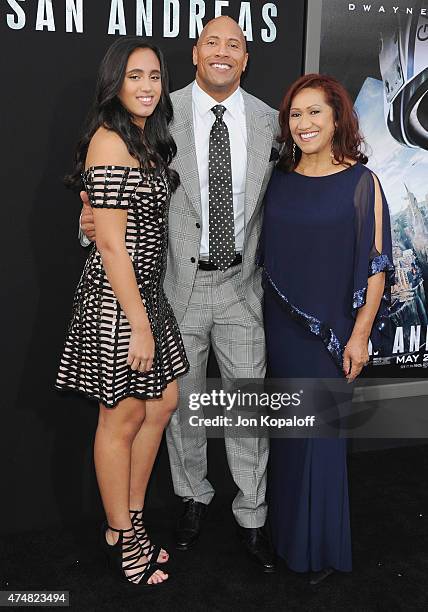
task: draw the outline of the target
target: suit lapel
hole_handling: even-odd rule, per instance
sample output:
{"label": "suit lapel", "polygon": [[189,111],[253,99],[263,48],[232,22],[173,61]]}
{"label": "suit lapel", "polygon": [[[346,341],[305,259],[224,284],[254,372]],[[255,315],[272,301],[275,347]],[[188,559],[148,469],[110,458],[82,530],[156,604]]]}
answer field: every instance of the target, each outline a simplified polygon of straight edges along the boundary
{"label": "suit lapel", "polygon": [[172,127],[172,133],[176,143],[178,152],[174,164],[180,176],[182,186],[199,216],[201,216],[201,197],[195,143],[193,118],[192,95],[193,83],[190,83],[174,101],[174,119]]}
{"label": "suit lapel", "polygon": [[243,90],[246,117],[247,131],[247,168],[245,192],[245,226],[246,228],[254,212],[258,201],[263,180],[269,161],[272,144],[272,133],[267,113],[259,108],[256,102]]}
{"label": "suit lapel", "polygon": [[[256,101],[242,89],[245,107],[247,131],[247,167],[245,193],[245,225],[246,227],[253,214],[257,204],[264,176],[269,162],[269,158],[272,145],[272,135],[267,113],[258,106]],[[174,161],[174,165],[179,173],[182,185],[193,206],[199,217],[201,217],[201,199],[194,132],[192,98],[193,82],[181,91],[174,100],[174,119],[171,130],[177,146],[178,153]]]}

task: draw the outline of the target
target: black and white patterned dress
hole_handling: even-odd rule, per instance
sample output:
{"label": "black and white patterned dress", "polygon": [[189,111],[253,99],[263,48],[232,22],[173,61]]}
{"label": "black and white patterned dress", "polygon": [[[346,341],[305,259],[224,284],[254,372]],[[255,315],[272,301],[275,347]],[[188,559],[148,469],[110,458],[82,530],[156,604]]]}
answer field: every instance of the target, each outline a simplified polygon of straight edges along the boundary
{"label": "black and white patterned dress", "polygon": [[83,175],[91,206],[101,208],[127,209],[126,247],[133,264],[137,282],[151,327],[155,343],[155,355],[152,369],[147,372],[133,371],[126,363],[131,332],[129,323],[108,281],[99,252],[94,244],[91,249],[75,294],[72,315],[55,385],[56,389],[77,391],[101,402],[107,407],[113,407],[121,400],[130,396],[145,399],[160,398],[167,384],[188,370],[189,366],[176,320],[163,289],[167,258],[167,223],[169,199],[170,195],[166,176],[135,168],[119,166],[96,166],[88,169]]}

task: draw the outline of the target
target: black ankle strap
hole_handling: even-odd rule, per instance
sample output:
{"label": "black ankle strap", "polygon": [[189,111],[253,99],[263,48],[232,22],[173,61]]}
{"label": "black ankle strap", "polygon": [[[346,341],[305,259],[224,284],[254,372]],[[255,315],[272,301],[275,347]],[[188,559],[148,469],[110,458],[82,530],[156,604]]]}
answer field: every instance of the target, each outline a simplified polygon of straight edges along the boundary
{"label": "black ankle strap", "polygon": [[134,531],[134,529],[135,528],[131,527],[128,529],[116,529],[110,526],[111,525],[106,525],[108,526],[106,527],[112,531],[120,533],[121,532],[126,533],[132,531]]}

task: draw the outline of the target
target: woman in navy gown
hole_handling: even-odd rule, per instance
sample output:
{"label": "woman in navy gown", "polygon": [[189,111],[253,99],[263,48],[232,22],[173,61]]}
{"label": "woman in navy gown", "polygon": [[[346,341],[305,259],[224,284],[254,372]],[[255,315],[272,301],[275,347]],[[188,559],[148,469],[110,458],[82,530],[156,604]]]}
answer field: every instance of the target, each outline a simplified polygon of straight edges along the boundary
{"label": "woman in navy gown", "polygon": [[[394,281],[389,213],[380,182],[365,165],[367,158],[361,151],[362,140],[350,97],[340,83],[328,76],[313,74],[302,77],[290,88],[281,105],[280,117],[282,153],[266,194],[263,232],[260,249],[260,263],[263,267],[265,292],[265,325],[268,360],[268,373],[271,378],[339,379],[340,402],[351,399],[353,382],[369,359],[368,342],[370,337],[375,345],[387,321],[390,288]],[[276,551],[295,572],[312,572],[311,580],[314,585],[334,570],[350,571],[352,567],[346,457],[346,440],[339,438],[315,438],[309,439],[271,439],[269,480],[269,503],[272,534]],[[318,392],[313,396],[319,405],[327,401],[325,393]]]}

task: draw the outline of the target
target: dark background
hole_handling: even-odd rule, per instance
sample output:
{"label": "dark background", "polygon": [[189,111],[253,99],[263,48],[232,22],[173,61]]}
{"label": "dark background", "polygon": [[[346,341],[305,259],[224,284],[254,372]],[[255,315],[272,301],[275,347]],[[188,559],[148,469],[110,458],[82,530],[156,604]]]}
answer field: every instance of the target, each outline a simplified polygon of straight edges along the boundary
{"label": "dark background", "polygon": [[[382,79],[379,64],[380,37],[382,33],[386,34],[398,20],[398,16],[406,18],[406,10],[412,8],[414,15],[419,15],[421,8],[428,8],[425,0],[354,0],[355,10],[349,12],[348,7],[350,3],[346,0],[320,0],[323,4],[321,29],[320,72],[328,72],[340,80],[350,93],[353,100],[355,100],[366,78],[371,77],[377,79]],[[371,5],[371,9],[367,12],[363,10],[363,5]],[[394,13],[393,7],[398,7],[398,12]],[[385,12],[379,11],[382,6]]]}
{"label": "dark background", "polygon": [[[392,5],[397,6],[415,6],[415,0],[409,0],[397,2],[385,1],[364,2],[364,4],[371,4],[372,8],[369,13],[363,12],[362,6],[363,2],[359,0],[355,0],[356,11],[348,12],[348,3],[343,0],[323,0],[323,7],[328,2],[328,9],[323,11],[322,24],[322,37],[320,59],[320,71],[332,72],[340,70],[340,77],[335,74],[349,91],[353,100],[355,100],[366,78],[370,77],[381,79],[378,59],[379,55],[379,33],[386,24],[391,22]],[[386,14],[377,12],[382,4],[385,8]],[[358,52],[358,63],[354,60]]]}
{"label": "dark background", "polygon": [[[62,186],[62,176],[70,170],[73,150],[93,93],[96,72],[102,56],[115,37],[106,34],[111,3],[107,0],[84,1],[84,34],[65,33],[65,0],[53,1],[56,32],[35,31],[37,2],[20,3],[26,14],[26,26],[21,30],[11,30],[6,23],[6,15],[14,13],[5,0],[0,0],[0,45],[2,60],[2,207],[1,301],[2,341],[2,406],[1,469],[2,496],[0,529],[7,533],[75,522],[101,514],[92,461],[92,446],[97,418],[97,405],[76,396],[62,396],[52,389],[71,309],[72,297],[87,254],[77,241],[79,200]],[[260,38],[262,0],[253,0],[251,4],[255,42],[249,43],[250,67],[243,85],[250,92],[276,107],[288,85],[301,74],[303,63],[304,0],[278,1],[277,38],[274,43],[263,43]],[[162,39],[162,1],[153,0],[154,21],[152,41],[161,46],[168,60],[173,89],[181,88],[194,78],[191,59],[192,40],[188,38],[188,0],[181,0],[181,30],[178,38]],[[153,476],[147,505],[163,509],[173,498],[166,447],[163,443]],[[210,442],[210,477],[220,492],[233,496],[233,489],[226,463],[221,439]],[[124,0],[127,34],[135,34],[135,0]],[[222,12],[237,18],[241,2],[230,0],[230,7]],[[206,21],[214,15],[214,0],[206,0]],[[210,375],[215,373],[215,365],[210,362]]]}

